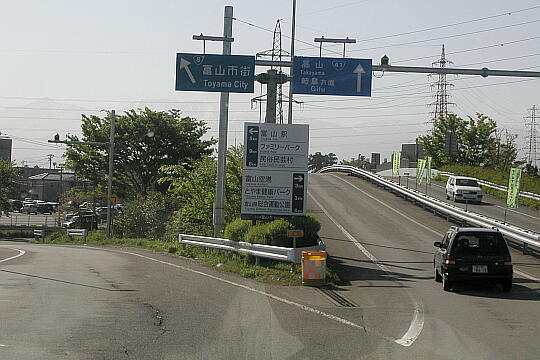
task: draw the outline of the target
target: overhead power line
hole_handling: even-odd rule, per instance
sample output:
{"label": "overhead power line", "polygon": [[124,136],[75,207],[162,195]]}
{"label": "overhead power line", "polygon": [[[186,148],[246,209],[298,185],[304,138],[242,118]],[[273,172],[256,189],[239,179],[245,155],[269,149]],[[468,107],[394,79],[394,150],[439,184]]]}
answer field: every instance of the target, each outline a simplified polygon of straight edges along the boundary
{"label": "overhead power line", "polygon": [[540,22],[540,20],[534,20],[521,23],[502,26],[486,29],[473,31],[464,33],[438,37],[434,38],[418,40],[400,43],[374,47],[351,50],[350,49],[349,53],[371,50],[410,45],[432,41],[448,39],[453,39],[459,37],[467,36],[503,29],[532,24]]}

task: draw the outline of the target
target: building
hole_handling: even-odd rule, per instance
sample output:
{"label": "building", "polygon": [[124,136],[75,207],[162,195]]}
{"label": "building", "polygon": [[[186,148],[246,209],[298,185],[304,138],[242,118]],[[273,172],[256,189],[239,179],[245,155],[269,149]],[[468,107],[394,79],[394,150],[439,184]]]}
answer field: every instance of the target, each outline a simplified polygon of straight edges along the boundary
{"label": "building", "polygon": [[2,159],[6,161],[11,162],[12,156],[12,139],[8,137],[2,136],[0,136],[0,159]]}
{"label": "building", "polygon": [[371,153],[371,165],[370,169],[373,171],[375,171],[380,164],[380,160],[381,158],[380,153]]}
{"label": "building", "polygon": [[75,186],[80,185],[80,184],[75,178],[75,173],[51,173],[45,172],[27,178],[28,193],[30,198],[46,201],[58,201],[61,194]]}
{"label": "building", "polygon": [[422,145],[414,143],[415,144],[402,144],[402,149],[401,153],[402,155],[402,159],[404,158],[408,160],[409,162],[409,167],[416,167],[417,160],[420,159],[424,158],[424,153]]}

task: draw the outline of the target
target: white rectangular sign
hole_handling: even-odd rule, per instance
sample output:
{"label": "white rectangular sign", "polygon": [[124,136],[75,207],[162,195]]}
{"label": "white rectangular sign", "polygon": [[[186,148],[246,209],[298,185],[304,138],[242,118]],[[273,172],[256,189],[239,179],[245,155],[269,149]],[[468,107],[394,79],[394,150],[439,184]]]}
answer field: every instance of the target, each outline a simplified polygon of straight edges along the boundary
{"label": "white rectangular sign", "polygon": [[292,170],[308,172],[308,165],[309,127],[307,124],[284,124],[262,123],[245,123],[244,130],[244,169]]}
{"label": "white rectangular sign", "polygon": [[307,180],[307,172],[279,171],[256,170],[244,169],[242,185],[242,202],[241,213],[244,215],[306,215]]}

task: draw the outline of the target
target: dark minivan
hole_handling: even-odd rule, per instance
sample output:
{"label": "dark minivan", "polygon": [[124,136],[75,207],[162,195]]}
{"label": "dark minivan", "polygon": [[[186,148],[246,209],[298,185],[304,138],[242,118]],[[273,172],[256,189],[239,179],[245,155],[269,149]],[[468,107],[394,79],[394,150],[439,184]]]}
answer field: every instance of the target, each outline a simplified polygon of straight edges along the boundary
{"label": "dark minivan", "polygon": [[513,268],[510,254],[507,243],[498,229],[460,227],[452,226],[445,235],[442,242],[435,242],[434,245],[437,249],[434,256],[435,280],[443,283],[443,290],[448,291],[453,290],[453,286],[456,282],[467,281],[497,282],[501,284],[504,292],[511,291],[512,284]]}

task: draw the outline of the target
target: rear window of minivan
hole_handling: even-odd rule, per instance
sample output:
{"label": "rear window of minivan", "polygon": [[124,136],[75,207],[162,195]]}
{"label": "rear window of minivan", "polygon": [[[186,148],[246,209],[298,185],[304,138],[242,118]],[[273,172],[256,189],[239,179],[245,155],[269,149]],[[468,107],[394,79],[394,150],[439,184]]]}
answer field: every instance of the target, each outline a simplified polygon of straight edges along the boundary
{"label": "rear window of minivan", "polygon": [[465,253],[468,254],[508,254],[508,248],[506,242],[500,233],[478,232],[473,232],[469,233],[459,233],[453,242],[451,251],[455,254]]}
{"label": "rear window of minivan", "polygon": [[457,179],[456,181],[456,185],[461,186],[466,186],[477,187],[479,186],[476,180],[472,179]]}

